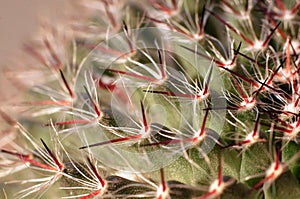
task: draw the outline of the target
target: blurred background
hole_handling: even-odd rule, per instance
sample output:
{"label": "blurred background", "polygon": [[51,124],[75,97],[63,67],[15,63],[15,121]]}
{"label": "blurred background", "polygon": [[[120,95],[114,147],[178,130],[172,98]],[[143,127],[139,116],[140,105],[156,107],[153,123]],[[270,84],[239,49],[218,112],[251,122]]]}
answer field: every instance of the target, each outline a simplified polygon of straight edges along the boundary
{"label": "blurred background", "polygon": [[8,68],[16,67],[15,70],[18,70],[18,66],[14,66],[14,61],[21,52],[22,48],[22,43],[32,36],[38,29],[40,22],[43,18],[50,18],[53,23],[57,20],[63,19],[63,14],[66,4],[66,0],[0,0],[0,70],[0,108],[4,102],[9,100],[12,98],[17,98],[19,93],[16,88],[14,88],[8,80],[5,74],[5,68],[10,67]]}

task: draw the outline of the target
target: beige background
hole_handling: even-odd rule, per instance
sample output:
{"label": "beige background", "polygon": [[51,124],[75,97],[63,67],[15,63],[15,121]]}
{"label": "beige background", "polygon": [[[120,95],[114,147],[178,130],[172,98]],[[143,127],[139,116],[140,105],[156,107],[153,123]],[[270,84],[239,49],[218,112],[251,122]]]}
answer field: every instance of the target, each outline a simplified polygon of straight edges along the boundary
{"label": "beige background", "polygon": [[65,0],[0,0],[0,65],[5,64],[9,57],[13,56],[20,47],[22,41],[29,37],[31,33],[37,30],[38,22],[41,17],[50,17],[55,21],[60,15],[61,17],[65,6]]}
{"label": "beige background", "polygon": [[60,19],[63,15],[64,9],[66,5],[66,0],[0,0],[0,108],[3,104],[3,102],[8,100],[13,97],[18,93],[10,84],[7,80],[2,70],[6,67],[14,67],[11,60],[14,60],[21,51],[22,42],[26,41],[34,32],[38,30],[39,22],[43,17],[50,18],[55,24],[55,21]]}

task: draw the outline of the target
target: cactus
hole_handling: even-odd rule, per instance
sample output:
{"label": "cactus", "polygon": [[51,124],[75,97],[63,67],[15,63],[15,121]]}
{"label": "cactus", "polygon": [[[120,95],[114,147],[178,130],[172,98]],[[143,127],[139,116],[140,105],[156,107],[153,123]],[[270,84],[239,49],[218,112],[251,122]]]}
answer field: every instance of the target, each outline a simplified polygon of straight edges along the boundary
{"label": "cactus", "polygon": [[[155,198],[159,199],[176,198],[221,199],[256,198],[276,199],[289,198],[300,198],[299,135],[300,129],[299,110],[299,48],[299,0],[278,0],[274,1],[238,0],[203,1],[199,0],[88,0],[73,2],[73,9],[62,24],[44,24],[40,33],[24,45],[24,50],[31,59],[22,60],[22,64],[31,68],[23,72],[6,71],[14,85],[25,91],[22,102],[2,106],[0,111],[3,135],[0,145],[1,177],[2,198]],[[18,110],[18,116],[13,116],[13,110]]]}

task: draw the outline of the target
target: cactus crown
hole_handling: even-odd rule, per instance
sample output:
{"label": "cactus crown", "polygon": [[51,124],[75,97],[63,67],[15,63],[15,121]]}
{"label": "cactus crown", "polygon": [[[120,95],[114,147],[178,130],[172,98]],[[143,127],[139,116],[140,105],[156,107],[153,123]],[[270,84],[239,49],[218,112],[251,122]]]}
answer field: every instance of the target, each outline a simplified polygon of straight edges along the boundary
{"label": "cactus crown", "polygon": [[[274,1],[236,0],[205,1],[193,0],[149,0],[145,1],[107,0],[88,0],[74,3],[77,12],[71,12],[64,26],[45,24],[41,35],[24,45],[24,51],[33,58],[35,67],[20,75],[8,70],[14,84],[26,89],[24,101],[12,106],[22,110],[18,117],[12,117],[10,110],[3,106],[0,111],[4,136],[0,145],[0,179],[4,198],[155,198],[159,199],[176,198],[197,198],[201,199],[220,198],[278,198],[300,198],[299,139],[300,128],[299,107],[300,94],[299,85],[300,52],[299,31],[299,1],[278,0]],[[29,83],[28,74],[34,75]]]}

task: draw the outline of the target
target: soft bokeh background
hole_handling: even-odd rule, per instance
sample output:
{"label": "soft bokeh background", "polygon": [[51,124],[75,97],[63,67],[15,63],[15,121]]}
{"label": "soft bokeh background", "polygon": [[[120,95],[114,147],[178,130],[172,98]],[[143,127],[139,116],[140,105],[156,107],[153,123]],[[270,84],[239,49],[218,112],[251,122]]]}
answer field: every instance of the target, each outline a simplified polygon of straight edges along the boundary
{"label": "soft bokeh background", "polygon": [[[23,54],[21,53],[22,42],[26,41],[33,33],[37,31],[40,23],[41,19],[46,18],[51,18],[51,22],[55,23],[55,21],[63,19],[63,15],[66,4],[66,0],[0,0],[0,106],[2,106],[4,102],[8,101],[12,98],[16,98],[19,97],[20,92],[14,87],[11,84],[7,79],[4,72],[5,68],[17,67],[13,65],[13,60],[16,59],[19,54]],[[14,69],[18,71],[18,68]]]}

